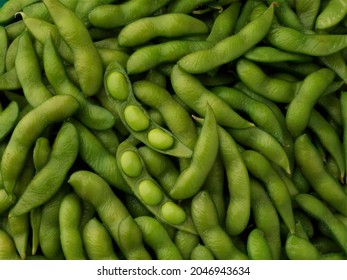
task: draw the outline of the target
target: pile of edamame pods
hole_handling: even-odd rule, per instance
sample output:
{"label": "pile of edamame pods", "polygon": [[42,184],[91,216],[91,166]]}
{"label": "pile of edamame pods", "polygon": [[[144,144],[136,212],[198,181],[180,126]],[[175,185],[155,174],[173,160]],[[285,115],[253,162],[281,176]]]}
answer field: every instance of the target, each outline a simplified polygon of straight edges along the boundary
{"label": "pile of edamame pods", "polygon": [[109,259],[210,260],[339,260],[347,258],[347,187],[346,183],[347,149],[347,1],[325,0],[123,0],[8,0],[0,10],[0,259],[80,259],[103,260]]}

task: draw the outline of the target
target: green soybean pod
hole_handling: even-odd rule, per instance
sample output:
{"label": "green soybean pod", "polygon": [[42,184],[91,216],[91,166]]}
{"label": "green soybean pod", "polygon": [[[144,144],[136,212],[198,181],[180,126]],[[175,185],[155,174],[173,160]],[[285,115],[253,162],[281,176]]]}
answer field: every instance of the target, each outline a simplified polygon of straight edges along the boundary
{"label": "green soybean pod", "polygon": [[160,222],[156,219],[152,217],[148,216],[141,216],[136,218],[135,217],[135,221],[139,226],[143,234],[144,242],[148,245],[153,249],[158,260],[182,260],[182,256],[180,252],[175,244],[170,237],[167,231]]}
{"label": "green soybean pod", "polygon": [[233,2],[227,7],[218,12],[212,26],[208,36],[206,39],[207,41],[216,42],[220,41],[233,34],[234,33],[237,22],[241,8],[241,3],[237,2]]}
{"label": "green soybean pod", "polygon": [[41,220],[40,225],[39,233],[40,249],[43,255],[48,259],[53,260],[57,260],[64,259],[60,238],[59,217],[59,211],[62,199],[70,192],[70,188],[68,188],[66,184],[63,187],[59,189],[57,193],[48,201],[42,206]]}
{"label": "green soybean pod", "polygon": [[9,211],[8,220],[8,225],[16,248],[18,253],[19,254],[21,259],[26,259],[27,251],[29,243],[30,226],[29,215],[28,213],[18,216],[11,216],[11,210]]}
{"label": "green soybean pod", "polygon": [[84,161],[93,171],[97,173],[112,186],[128,193],[132,193],[131,192],[128,185],[123,178],[117,164],[116,156],[107,150],[106,148],[94,133],[77,121],[72,119],[71,122],[75,127],[77,131],[78,137],[80,143],[79,148],[79,155]]}
{"label": "green soybean pod", "polygon": [[295,232],[295,223],[293,211],[292,202],[289,192],[283,180],[272,166],[269,160],[268,160],[260,153],[256,151],[252,150],[245,150],[241,154],[249,172],[252,175],[263,182],[268,192],[270,197],[276,208],[280,216],[283,220],[286,226],[290,232]]}
{"label": "green soybean pod", "polygon": [[343,124],[342,122],[343,129],[342,142],[344,155],[345,161],[345,173],[347,177],[347,92],[343,91],[342,91],[340,96],[341,112],[341,113],[343,117]]}
{"label": "green soybean pod", "polygon": [[0,65],[0,75],[4,73],[6,70],[6,56],[9,43],[8,40],[7,32],[5,28],[6,27],[0,26]]}
{"label": "green soybean pod", "polygon": [[275,15],[279,22],[285,26],[287,26],[295,29],[301,31],[306,31],[305,27],[296,13],[289,4],[287,0],[281,0],[277,1],[271,0],[266,0],[267,4],[270,5],[274,3],[276,3]]}
{"label": "green soybean pod", "polygon": [[19,35],[23,33],[25,29],[25,25],[23,21],[24,20],[19,20],[12,23],[10,23],[3,27],[6,29],[7,36],[6,41],[7,39],[9,43],[16,39]]}
{"label": "green soybean pod", "polygon": [[272,111],[270,106],[252,98],[242,91],[238,89],[233,87],[223,86],[218,86],[211,89],[216,95],[220,97],[228,103],[233,109],[241,111],[246,113],[255,124],[258,128],[262,129],[270,134],[276,138],[282,145],[286,145],[284,128],[278,119],[275,113]]}
{"label": "green soybean pod", "polygon": [[344,191],[342,187],[337,180],[332,177],[327,171],[322,160],[321,161],[320,155],[307,134],[303,134],[297,138],[294,145],[296,161],[302,173],[315,191],[319,196],[322,199],[326,202],[332,207],[341,213],[347,216],[347,204],[346,206],[347,195]]}
{"label": "green soybean pod", "polygon": [[44,136],[40,136],[35,142],[35,145],[33,149],[33,161],[35,168],[36,172],[37,172],[43,168],[48,161],[50,157],[52,149],[48,138]]}
{"label": "green soybean pod", "polygon": [[261,129],[257,127],[251,127],[253,128],[237,129],[227,129],[228,133],[234,138],[236,142],[241,143],[245,146],[257,151],[267,158],[267,159],[281,167],[288,174],[292,173],[290,162],[287,154],[284,148],[272,135]]}
{"label": "green soybean pod", "polygon": [[88,27],[92,26],[91,25],[88,19],[88,15],[91,10],[96,7],[102,4],[110,4],[115,1],[113,0],[105,0],[101,1],[97,0],[92,0],[87,2],[81,1],[75,1],[77,2],[72,10],[75,11],[76,15],[80,18],[81,18],[82,22]]}
{"label": "green soybean pod", "polygon": [[43,204],[53,196],[62,185],[68,172],[74,163],[77,157],[79,144],[77,131],[71,123],[66,122],[61,127],[52,146],[52,150],[50,158],[46,165],[36,174],[16,203],[10,213],[15,216],[18,216],[28,212],[34,208]]}
{"label": "green soybean pod", "polygon": [[146,109],[135,97],[133,91],[133,86],[127,73],[123,66],[116,62],[112,62],[106,70],[104,77],[106,93],[107,98],[112,106],[120,117],[121,121],[131,135],[146,145],[160,152],[177,157],[190,158],[193,151],[184,144],[169,130],[156,123],[150,118]]}
{"label": "green soybean pod", "polygon": [[256,227],[263,232],[271,251],[272,259],[280,259],[281,249],[280,222],[278,213],[267,192],[259,181],[252,177],[250,178],[251,196],[251,206],[252,214]]}
{"label": "green soybean pod", "polygon": [[189,166],[181,172],[174,185],[168,195],[174,199],[185,199],[194,196],[202,187],[207,176],[213,165],[218,153],[218,130],[215,115],[211,108],[208,105],[207,109],[200,133],[197,140],[193,151],[193,155]]}
{"label": "green soybean pod", "polygon": [[277,25],[272,28],[266,36],[267,42],[276,48],[291,52],[304,54],[314,56],[324,56],[332,54],[337,52],[343,49],[347,46],[347,36],[344,34],[316,34],[318,33],[310,34],[304,33],[289,27]]}
{"label": "green soybean pod", "polygon": [[103,48],[99,48],[98,51],[99,54],[102,61],[102,63],[105,70],[112,62],[116,61],[124,67],[126,67],[128,59],[129,59],[129,54],[123,51],[110,49]]}
{"label": "green soybean pod", "polygon": [[[91,10],[88,15],[89,22],[96,27],[107,29],[125,26],[132,21],[147,16],[152,15],[156,11],[163,7],[171,1],[169,0],[157,0],[153,1],[143,0],[131,0],[126,2],[118,4],[108,4],[100,5]],[[117,13],[117,17],[113,16]]]}
{"label": "green soybean pod", "polygon": [[308,123],[308,127],[316,134],[320,142],[324,147],[330,154],[335,161],[337,165],[340,172],[340,179],[343,180],[346,171],[344,154],[343,153],[343,146],[341,142],[340,138],[336,130],[330,124],[318,111],[313,109],[311,112],[310,118]]}
{"label": "green soybean pod", "polygon": [[183,70],[177,63],[172,70],[170,78],[173,89],[177,96],[190,108],[202,117],[205,117],[207,104],[209,104],[214,112],[218,125],[236,128],[252,127],[254,125],[242,117],[236,112],[224,101],[209,90],[193,75]]}
{"label": "green soybean pod", "polygon": [[133,88],[135,96],[142,102],[147,105],[157,109],[163,117],[166,125],[170,130],[173,133],[178,137],[180,141],[191,149],[193,149],[195,145],[197,138],[197,134],[195,125],[192,119],[188,113],[172,96],[169,91],[161,87],[150,81],[143,80],[141,81],[137,81],[133,83]]}
{"label": "green soybean pod", "polygon": [[89,259],[94,260],[117,260],[120,258],[116,254],[111,236],[105,227],[98,219],[94,217],[89,220],[84,227],[82,232],[83,244],[87,255]]}
{"label": "green soybean pod", "polygon": [[21,15],[23,19],[24,24],[32,36],[37,40],[43,44],[45,44],[47,38],[51,37],[58,52],[63,59],[72,64],[73,64],[73,54],[70,48],[62,38],[58,31],[57,27],[52,23],[50,23],[44,20],[29,16],[22,12]]}
{"label": "green soybean pod", "polygon": [[239,151],[236,143],[229,133],[220,126],[218,128],[219,150],[220,155],[225,169],[228,187],[229,197],[230,197],[226,211],[225,226],[227,233],[232,236],[236,236],[242,233],[246,228],[249,222],[251,210],[251,192],[248,172],[245,164]]}
{"label": "green soybean pod", "polygon": [[87,201],[93,205],[97,212],[101,220],[105,225],[113,238],[126,258],[127,259],[151,259],[151,257],[147,250],[145,249],[141,235],[136,234],[139,230],[136,223],[134,221],[135,227],[132,225],[130,231],[134,230],[135,239],[126,242],[126,247],[122,246],[122,243],[120,239],[120,234],[126,234],[120,231],[120,226],[121,222],[128,218],[128,219],[133,220],[124,204],[112,190],[106,181],[100,176],[93,172],[85,170],[78,170],[71,174],[67,182],[72,186],[74,190],[82,199]]}
{"label": "green soybean pod", "polygon": [[[33,44],[28,32],[24,32],[21,36],[19,40],[16,58],[15,61],[15,66],[18,79],[22,87],[25,96],[31,106],[36,107],[53,96],[44,84],[39,60],[35,52]],[[30,69],[28,68],[30,65]]]}
{"label": "green soybean pod", "polygon": [[119,146],[117,152],[117,163],[124,178],[132,190],[135,196],[143,203],[145,207],[161,221],[175,228],[196,234],[193,224],[189,215],[187,215],[183,208],[171,199],[163,190],[156,180],[150,175],[142,158],[136,146],[128,140],[124,140]]}
{"label": "green soybean pod", "polygon": [[30,211],[30,223],[32,231],[32,235],[31,252],[32,255],[35,255],[39,247],[40,243],[39,235],[40,227],[42,212],[42,208],[40,207],[36,207]]}
{"label": "green soybean pod", "polygon": [[236,23],[235,29],[235,33],[237,33],[249,22],[250,16],[255,7],[264,2],[260,0],[249,0],[242,4],[240,13]]}
{"label": "green soybean pod", "polygon": [[272,255],[270,246],[268,243],[262,230],[258,228],[255,228],[248,234],[247,239],[247,250],[249,258],[253,260],[270,260],[272,259]]}
{"label": "green soybean pod", "polygon": [[190,258],[192,260],[213,260],[215,259],[210,249],[208,249],[205,245],[199,244],[192,250]]}
{"label": "green soybean pod", "polygon": [[182,230],[178,230],[175,235],[173,239],[175,244],[180,252],[184,260],[189,260],[191,256],[191,254],[194,248],[199,244],[200,240],[198,235],[187,232]]}
{"label": "green soybean pod", "polygon": [[[18,176],[21,172],[25,162],[25,159],[31,147],[44,130],[53,123],[59,122],[66,119],[76,112],[79,107],[79,105],[76,99],[70,96],[53,96],[25,115],[17,124],[11,135],[11,137],[6,148],[4,155],[1,160],[1,170],[5,188],[10,196],[12,198],[14,187],[16,183]],[[21,136],[25,134],[25,138]]]}
{"label": "green soybean pod", "polygon": [[312,58],[310,56],[296,53],[286,52],[270,46],[255,46],[244,54],[245,58],[255,62],[264,63],[265,63],[288,62],[286,61],[292,62],[303,63],[312,61]]}
{"label": "green soybean pod", "polygon": [[15,101],[11,101],[1,113],[0,111],[0,141],[4,140],[5,137],[9,135],[14,128],[18,121],[19,117],[19,106],[17,102]]}
{"label": "green soybean pod", "polygon": [[0,89],[3,90],[16,90],[21,89],[21,85],[18,79],[15,67],[13,67],[13,68],[0,75]]}
{"label": "green soybean pod", "polygon": [[347,1],[343,0],[332,0],[327,3],[327,4],[318,15],[316,19],[315,26],[316,29],[321,30],[327,30],[337,25],[338,24],[343,20],[347,13]]}
{"label": "green soybean pod", "polygon": [[20,256],[19,256],[17,251],[13,240],[9,234],[4,231],[5,230],[0,229],[0,259],[3,260],[20,260]]}
{"label": "green soybean pod", "polygon": [[291,100],[287,109],[285,118],[287,127],[289,131],[294,138],[299,136],[306,128],[310,118],[311,111],[317,102],[319,98],[323,93],[328,86],[328,85],[332,83],[335,77],[335,75],[333,71],[327,68],[322,68],[319,70],[314,72],[306,77],[302,83],[302,84],[292,101]]}
{"label": "green soybean pod", "polygon": [[61,203],[59,210],[59,220],[60,238],[63,252],[64,256],[67,260],[82,260],[86,259],[86,255],[85,255],[81,233],[79,229],[79,225],[82,217],[82,205],[81,200],[76,193],[72,192],[64,197]]}
{"label": "green soybean pod", "polygon": [[295,10],[300,20],[306,29],[311,30],[313,30],[315,25],[316,19],[321,5],[321,1],[319,0],[303,0],[299,1],[295,1]]}
{"label": "green soybean pod", "polygon": [[187,55],[177,62],[179,66],[189,73],[203,73],[234,60],[238,58],[264,38],[269,31],[273,20],[274,12],[274,6],[272,3],[265,12],[242,28],[239,32],[224,39],[218,42],[210,49],[198,51]]}
{"label": "green soybean pod", "polygon": [[152,149],[147,146],[142,146],[137,149],[142,158],[150,175],[160,184],[166,193],[169,193],[176,181],[180,173],[178,169],[170,157],[167,156]]}
{"label": "green soybean pod", "polygon": [[295,81],[291,82],[281,79],[270,76],[260,68],[260,66],[253,62],[249,60],[244,58],[240,58],[237,62],[236,66],[236,70],[239,77],[242,82],[249,88],[260,95],[272,101],[280,103],[288,103],[293,99],[295,94],[297,90],[301,83]]}
{"label": "green soybean pod", "polygon": [[327,56],[323,56],[318,59],[327,67],[334,71],[338,77],[339,76],[345,83],[347,80],[347,65],[344,59],[341,51],[340,51]]}
{"label": "green soybean pod", "polygon": [[[202,34],[206,34],[209,30],[209,28],[205,22],[192,16],[181,13],[167,13],[160,15],[141,18],[131,22],[122,28],[118,36],[119,45],[126,47],[135,47],[146,43],[158,37],[172,38]],[[185,27],[189,25],[189,29]]]}
{"label": "green soybean pod", "polygon": [[170,1],[170,2],[168,6],[168,12],[173,13],[184,13],[188,14],[192,12],[192,11],[200,6],[211,2],[215,2],[217,0],[195,0],[189,1],[179,0]]}
{"label": "green soybean pod", "polygon": [[10,209],[13,204],[5,190],[1,188],[0,191],[0,215],[4,213],[8,210]]}
{"label": "green soybean pod", "polygon": [[79,109],[76,113],[76,117],[85,125],[93,129],[104,130],[112,127],[115,123],[115,118],[112,113],[98,104],[94,104],[91,100],[87,99],[80,89],[73,84],[68,77],[65,67],[64,62],[58,54],[56,50],[51,37],[48,37],[44,43],[43,58],[43,63],[45,74],[53,89],[56,95],[70,95],[77,99],[80,105]]}
{"label": "green soybean pod", "polygon": [[0,24],[6,24],[12,21],[14,21],[15,15],[16,13],[21,11],[24,7],[34,3],[39,2],[39,0],[11,0],[4,3],[0,10]]}
{"label": "green soybean pod", "polygon": [[31,17],[39,18],[51,23],[52,21],[52,20],[48,11],[44,3],[42,2],[38,2],[24,7],[22,10],[24,13]]}
{"label": "green soybean pod", "polygon": [[154,68],[154,67],[168,63],[176,63],[179,59],[188,54],[195,51],[212,47],[213,43],[205,40],[189,40],[177,39],[175,40],[169,40],[169,41],[156,44],[143,46],[135,50],[130,55],[128,60],[126,69],[129,74],[136,74],[144,72]]}
{"label": "green soybean pod", "polygon": [[92,131],[93,133],[101,142],[111,154],[116,155],[116,152],[120,141],[119,137],[114,129],[110,128],[111,129],[103,130],[94,130]]}
{"label": "green soybean pod", "polygon": [[[102,85],[103,71],[103,65],[99,54],[88,32],[87,28],[74,12],[68,9],[68,8],[58,1],[50,0],[43,0],[51,16],[54,23],[57,27],[60,34],[72,51],[73,52],[74,64],[82,92],[88,96],[95,95]],[[93,64],[93,68],[89,66]]]}
{"label": "green soybean pod", "polygon": [[223,225],[225,224],[225,220],[227,203],[225,200],[225,179],[226,177],[224,165],[220,153],[219,153],[216,158],[215,162],[210,171],[204,183],[202,190],[206,190],[209,194],[214,203],[215,203],[219,218],[219,222]]}
{"label": "green soybean pod", "polygon": [[333,239],[337,242],[345,254],[347,250],[347,229],[341,221],[337,218],[335,216],[327,206],[318,198],[310,194],[299,194],[295,199],[301,209],[316,220],[326,226],[331,234]]}
{"label": "green soybean pod", "polygon": [[285,244],[285,250],[286,254],[290,260],[316,260],[320,259],[320,255],[318,249],[308,240],[301,237],[296,234],[290,234],[287,238]]}
{"label": "green soybean pod", "polygon": [[216,259],[223,260],[233,259],[236,260],[244,260],[248,259],[248,256],[239,250],[235,245],[232,239],[225,231],[221,226],[218,221],[218,215],[214,204],[208,193],[205,191],[201,191],[193,197],[191,205],[191,215],[197,231],[204,244],[212,253]]}

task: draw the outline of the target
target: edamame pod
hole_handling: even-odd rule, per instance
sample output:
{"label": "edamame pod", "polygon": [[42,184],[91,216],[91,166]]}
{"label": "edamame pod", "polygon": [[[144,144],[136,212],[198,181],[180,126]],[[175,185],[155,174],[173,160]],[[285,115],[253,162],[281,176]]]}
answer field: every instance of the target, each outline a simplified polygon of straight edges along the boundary
{"label": "edamame pod", "polygon": [[[209,30],[209,29],[206,23],[192,16],[181,13],[166,13],[166,14],[155,16],[142,18],[131,22],[121,29],[118,36],[119,45],[126,47],[134,47],[148,42],[157,37],[175,38],[174,37],[202,34],[206,34]],[[186,26],[190,26],[187,30]]]}
{"label": "edamame pod", "polygon": [[201,188],[207,176],[213,165],[218,153],[218,130],[215,116],[210,106],[207,107],[201,130],[195,145],[192,158],[189,166],[181,172],[174,185],[168,195],[174,199],[186,199],[194,196]]}
{"label": "edamame pod", "polygon": [[125,181],[128,183],[134,194],[145,206],[150,212],[163,222],[170,225],[175,228],[195,234],[195,229],[190,217],[184,210],[183,208],[176,203],[163,191],[161,186],[152,178],[148,172],[143,160],[136,146],[128,140],[124,140],[119,146],[117,152],[117,163]]}
{"label": "edamame pod", "polygon": [[168,233],[161,223],[153,217],[145,216],[135,218],[135,221],[139,226],[143,234],[144,241],[155,251],[156,256],[158,260],[181,260],[182,256],[180,252],[175,244],[170,237]]}
{"label": "edamame pod", "polygon": [[180,67],[189,73],[203,73],[234,60],[238,58],[264,38],[269,31],[272,24],[274,13],[274,4],[271,4],[265,12],[242,28],[239,32],[224,39],[215,44],[212,48],[205,50],[195,52],[187,55],[177,62]]}
{"label": "edamame pod", "polygon": [[82,235],[83,241],[84,246],[89,259],[94,260],[117,260],[119,259],[114,250],[111,237],[109,233],[105,227],[98,219],[94,217],[89,220],[86,224],[83,229]]}
{"label": "edamame pod", "polygon": [[72,123],[76,128],[80,144],[79,147],[79,154],[86,164],[90,166],[90,168],[105,180],[112,186],[128,193],[131,193],[131,191],[125,180],[123,178],[117,164],[116,156],[110,153],[105,147],[102,143],[91,131],[76,120],[71,120]]}
{"label": "edamame pod", "polygon": [[263,232],[258,228],[254,228],[249,234],[247,238],[247,251],[250,258],[250,259],[255,260],[270,260],[272,259],[272,255],[271,251],[270,246],[267,241]]}
{"label": "edamame pod", "polygon": [[197,138],[197,134],[195,125],[192,119],[188,113],[171,95],[166,89],[159,86],[152,82],[144,80],[140,81],[133,82],[133,88],[135,96],[143,103],[156,109],[160,112],[164,119],[166,125],[170,130],[181,142],[191,149],[193,149],[196,143]]}
{"label": "edamame pod", "polygon": [[50,159],[46,164],[34,177],[11,210],[11,215],[15,216],[19,216],[29,212],[30,210],[43,204],[49,200],[58,190],[62,185],[68,172],[77,158],[79,143],[76,128],[70,123],[66,122],[60,128],[53,144]]}
{"label": "edamame pod", "polygon": [[211,106],[218,124],[222,126],[237,128],[245,128],[254,126],[254,125],[242,117],[236,112],[225,102],[205,87],[202,84],[195,76],[183,70],[177,63],[172,70],[170,78],[174,91],[181,100],[198,114],[203,117],[205,117],[207,105]]}
{"label": "edamame pod", "polygon": [[327,3],[327,4],[318,15],[316,19],[315,26],[316,29],[321,30],[327,30],[335,26],[340,22],[343,20],[347,13],[347,1],[343,0],[332,0]]}
{"label": "edamame pod", "polygon": [[281,79],[270,76],[266,73],[255,63],[251,61],[244,58],[240,58],[237,62],[236,66],[236,70],[239,77],[242,82],[248,87],[255,92],[264,97],[272,101],[282,103],[288,103],[293,99],[298,87],[300,86],[300,83],[295,81],[291,82]]}
{"label": "edamame pod", "polygon": [[[79,83],[83,93],[88,96],[95,95],[102,85],[103,71],[103,65],[99,54],[90,36],[86,26],[76,14],[58,1],[52,0],[43,0],[51,16],[54,23],[57,27],[59,33],[73,52],[74,63],[74,67],[76,70]],[[93,65],[93,67],[89,66]]]}
{"label": "edamame pod", "polygon": [[[17,179],[23,168],[27,154],[35,141],[48,126],[54,123],[62,121],[74,114],[79,107],[79,105],[76,99],[70,96],[54,96],[42,103],[37,107],[33,109],[22,118],[17,124],[11,135],[11,137],[6,147],[4,155],[1,160],[1,170],[5,188],[12,200],[13,198],[13,192]],[[21,136],[25,134],[25,138]]]}
{"label": "edamame pod", "polygon": [[12,100],[2,112],[0,112],[0,141],[2,141],[6,136],[10,134],[10,133],[14,128],[18,121],[19,117],[19,106],[17,102]]}
{"label": "edamame pod", "polygon": [[102,130],[110,128],[115,124],[115,118],[111,112],[101,106],[92,102],[92,100],[86,98],[82,91],[71,82],[66,72],[64,62],[58,54],[56,50],[51,37],[48,37],[45,42],[43,53],[43,64],[46,76],[52,87],[56,95],[70,95],[75,98],[79,102],[80,106],[79,110],[76,112],[76,116],[82,123],[90,128],[95,129]]}
{"label": "edamame pod", "polygon": [[286,240],[285,246],[285,250],[287,255],[290,260],[316,260],[320,259],[320,255],[318,249],[308,240],[301,237],[296,234],[290,234]]}
{"label": "edamame pod", "polygon": [[12,238],[7,234],[4,230],[0,229],[0,259],[3,260],[20,260],[20,258],[16,250],[16,248]]}
{"label": "edamame pod", "polygon": [[[94,206],[101,220],[105,225],[118,245],[124,256],[128,259],[151,259],[150,255],[145,248],[143,242],[141,235],[136,234],[136,238],[128,242],[126,247],[122,246],[120,235],[125,233],[120,231],[120,224],[126,219],[133,219],[125,206],[112,190],[105,180],[95,173],[85,170],[78,170],[69,177],[68,182],[82,199],[87,201]],[[136,231],[140,231],[140,230],[135,222],[133,222],[132,230]]]}
{"label": "edamame pod", "polygon": [[41,43],[44,44],[49,37],[51,37],[55,47],[62,58],[68,62],[72,64],[73,62],[73,54],[70,48],[62,38],[59,33],[57,27],[52,23],[50,23],[44,20],[29,16],[23,12],[21,14],[25,26],[33,37]]}
{"label": "edamame pod", "polygon": [[214,204],[210,197],[206,191],[201,191],[193,197],[191,206],[192,218],[195,225],[198,233],[205,245],[212,253],[216,259],[223,260],[231,259],[238,260],[243,260],[248,259],[248,256],[242,252],[237,248],[228,234],[224,230],[220,225],[218,221],[218,215]]}
{"label": "edamame pod", "polygon": [[172,40],[156,44],[144,46],[137,49],[132,53],[131,53],[127,62],[126,70],[130,74],[136,74],[144,72],[149,70],[159,65],[163,65],[165,63],[176,63],[179,59],[188,54],[195,51],[212,47],[213,43],[211,42],[199,40],[200,41],[192,40],[178,40]]}
{"label": "edamame pod", "polygon": [[82,206],[81,199],[77,195],[77,194],[72,192],[66,195],[63,199],[60,206],[59,213],[59,221],[60,237],[62,248],[64,255],[67,260],[82,260],[86,259],[83,245],[82,236],[79,229],[79,225],[82,217]]}
{"label": "edamame pod", "polygon": [[[170,0],[131,0],[123,3],[117,4],[108,4],[100,5],[96,7],[89,12],[88,18],[90,23],[94,26],[107,29],[112,28],[121,27],[126,25],[132,21],[147,16],[152,15],[156,11],[170,2]],[[113,16],[116,14],[118,16]]]}
{"label": "edamame pod", "polygon": [[9,41],[8,43],[7,32],[5,28],[6,27],[0,26],[0,75],[2,75],[6,70],[6,55],[8,47]]}
{"label": "edamame pod", "polygon": [[306,212],[315,219],[319,221],[325,225],[329,230],[332,236],[339,245],[342,250],[346,255],[347,247],[347,229],[344,225],[340,220],[336,218],[329,208],[318,198],[310,194],[298,194],[295,199],[299,206]]}
{"label": "edamame pod", "polygon": [[235,141],[228,132],[219,126],[218,128],[219,150],[226,174],[228,184],[229,200],[226,212],[225,225],[227,233],[232,236],[236,236],[243,232],[247,226],[249,221],[251,210],[251,200],[249,176],[246,166],[242,158]]}
{"label": "edamame pod", "polygon": [[295,140],[294,146],[295,154],[296,161],[302,173],[315,191],[318,195],[332,207],[341,213],[347,216],[347,195],[344,191],[342,187],[337,180],[332,177],[327,171],[322,160],[321,159],[315,147],[307,134],[303,134]]}
{"label": "edamame pod", "polygon": [[[18,79],[22,87],[25,96],[28,102],[31,106],[36,107],[53,96],[44,84],[42,78],[40,62],[34,49],[34,45],[27,31],[21,35],[18,44],[17,54],[15,60],[15,67]],[[30,72],[28,68],[28,67],[30,67]]]}
{"label": "edamame pod", "polygon": [[308,55],[313,56],[323,56],[330,55],[339,51],[347,47],[347,36],[344,34],[319,34],[315,33],[307,34],[294,29],[289,27],[277,25],[272,28],[266,36],[266,40],[273,46],[279,49],[295,53],[299,53]]}
{"label": "edamame pod", "polygon": [[241,153],[241,154],[245,163],[250,174],[254,176],[263,182],[268,192],[270,197],[276,208],[281,218],[282,218],[290,232],[295,233],[295,223],[292,204],[291,198],[287,188],[285,184],[274,168],[272,167],[270,162],[262,155],[260,153],[253,150],[247,150]]}
{"label": "edamame pod", "polygon": [[15,20],[14,19],[16,13],[21,11],[24,7],[34,3],[39,2],[39,0],[9,0],[11,1],[6,1],[0,10],[0,24],[5,24]]}
{"label": "edamame pod", "polygon": [[159,125],[149,118],[148,112],[145,109],[137,100],[134,95],[132,84],[124,68],[119,63],[115,62],[108,66],[104,76],[104,80],[106,91],[108,98],[115,108],[123,124],[134,137],[150,147],[160,152],[177,157],[190,158],[192,154],[192,150],[185,145],[170,131]]}
{"label": "edamame pod", "polygon": [[250,178],[251,196],[251,207],[252,213],[256,227],[263,232],[271,251],[272,259],[280,259],[281,249],[280,222],[278,213],[267,192],[259,181],[252,177]]}
{"label": "edamame pod", "polygon": [[303,81],[297,93],[288,106],[285,118],[287,127],[292,136],[295,138],[302,134],[306,127],[309,121],[310,117],[311,111],[319,98],[324,92],[328,85],[332,83],[335,77],[335,75],[333,71],[327,68],[322,68],[314,72],[306,77]]}

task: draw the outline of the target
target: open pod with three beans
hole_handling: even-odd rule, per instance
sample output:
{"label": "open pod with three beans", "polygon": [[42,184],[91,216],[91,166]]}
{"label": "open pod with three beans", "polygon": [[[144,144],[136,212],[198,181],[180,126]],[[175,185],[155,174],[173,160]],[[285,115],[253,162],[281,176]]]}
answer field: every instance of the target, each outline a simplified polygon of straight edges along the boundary
{"label": "open pod with three beans", "polygon": [[347,0],[243,0],[89,0],[8,0],[0,10],[0,259],[177,260],[347,260],[347,86]]}

